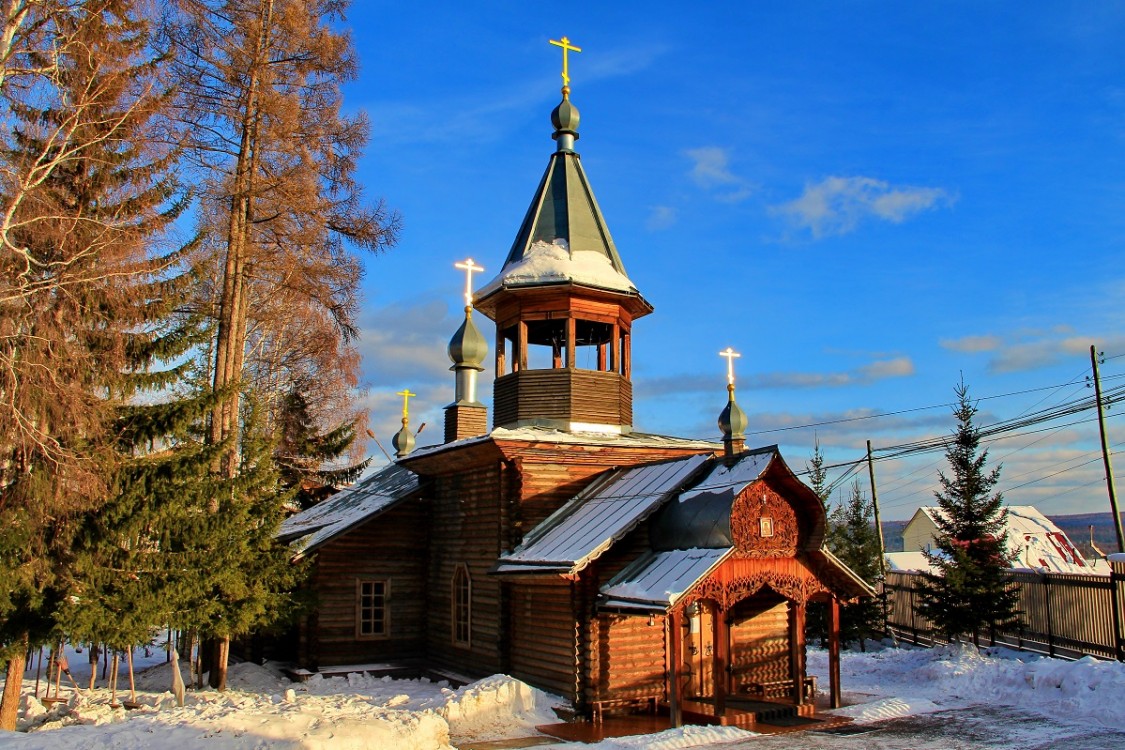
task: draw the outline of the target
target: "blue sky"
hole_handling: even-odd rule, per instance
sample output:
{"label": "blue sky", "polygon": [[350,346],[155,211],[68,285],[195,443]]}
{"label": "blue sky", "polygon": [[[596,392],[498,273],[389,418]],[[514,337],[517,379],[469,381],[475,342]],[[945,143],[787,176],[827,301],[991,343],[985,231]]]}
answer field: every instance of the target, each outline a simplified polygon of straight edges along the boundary
{"label": "blue sky", "polygon": [[[346,88],[348,107],[367,111],[373,132],[360,172],[367,191],[401,213],[404,228],[397,248],[367,262],[361,348],[373,428],[385,446],[398,426],[400,389],[413,389],[412,421],[428,423],[419,443],[440,441],[442,414],[454,387],[444,347],[458,324],[462,278],[451,266],[469,255],[486,268],[481,284],[499,270],[553,147],[549,114],[559,98],[561,55],[546,41],[566,35],[584,51],[571,57],[572,98],[582,117],[577,148],[631,279],[657,310],[634,328],[635,427],[646,432],[716,438],[715,419],[725,401],[724,347],[737,349],[738,400],[750,417],[749,444],[779,443],[791,467],[804,469],[816,436],[831,464],[859,460],[869,438],[876,449],[949,433],[954,425],[947,405],[962,374],[973,395],[982,398],[981,425],[1083,396],[1091,343],[1105,351],[1107,387],[1125,374],[1125,255],[1125,3],[720,3],[698,6],[655,1],[644,3],[357,3],[348,14],[361,60],[361,77]],[[1076,424],[997,441],[991,448],[1009,503],[1038,505],[1046,514],[1109,510],[1092,411]],[[905,518],[930,501],[942,455],[935,453],[876,464],[884,518]],[[1125,442],[1121,405],[1110,411],[1110,442]]]}

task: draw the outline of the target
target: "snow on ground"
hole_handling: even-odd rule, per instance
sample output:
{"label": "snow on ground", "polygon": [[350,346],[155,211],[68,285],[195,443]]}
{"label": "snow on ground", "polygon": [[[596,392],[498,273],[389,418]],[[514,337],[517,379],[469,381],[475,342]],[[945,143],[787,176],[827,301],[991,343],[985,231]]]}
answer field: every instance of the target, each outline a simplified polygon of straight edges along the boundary
{"label": "snow on ground", "polygon": [[[135,748],[210,749],[214,750],[391,748],[407,750],[446,750],[474,742],[536,736],[535,725],[557,722],[551,708],[561,701],[509,677],[497,675],[456,690],[443,682],[378,678],[359,673],[328,678],[317,675],[303,683],[291,683],[269,667],[243,663],[231,665],[228,691],[189,690],[181,708],[170,691],[172,670],[160,652],[137,656],[141,664],[157,663],[137,676],[139,710],[110,709],[108,688],[86,691],[90,669],[85,656],[70,652],[70,666],[83,694],[64,686],[62,693],[71,700],[48,709],[30,695],[34,688],[34,671],[29,672],[19,719],[26,731],[0,735],[0,748],[47,750],[93,747],[131,750]],[[1006,650],[951,646],[932,650],[875,646],[869,653],[845,652],[842,667],[846,707],[839,712],[862,724],[984,703],[1011,707],[1060,720],[1125,730],[1125,664],[1087,659],[1069,662]],[[615,738],[587,747],[599,750],[670,750],[754,739],[754,734],[729,727],[688,727],[640,737]],[[809,667],[827,687],[827,653],[810,649]],[[127,678],[121,678],[118,700],[128,698]]]}

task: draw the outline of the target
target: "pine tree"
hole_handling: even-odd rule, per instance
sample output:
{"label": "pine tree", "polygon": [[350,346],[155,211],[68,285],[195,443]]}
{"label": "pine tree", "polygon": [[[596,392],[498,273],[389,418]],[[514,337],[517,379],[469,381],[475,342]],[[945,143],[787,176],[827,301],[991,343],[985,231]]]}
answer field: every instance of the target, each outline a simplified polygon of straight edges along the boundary
{"label": "pine tree", "polygon": [[939,532],[932,550],[925,554],[936,572],[922,574],[919,584],[918,612],[932,621],[939,635],[953,642],[971,634],[975,645],[979,645],[980,628],[1000,629],[1013,626],[1017,613],[1017,592],[1008,585],[1006,573],[1012,558],[1006,543],[1006,510],[1002,509],[1002,494],[992,492],[999,479],[1001,467],[986,471],[988,451],[980,449],[979,432],[973,422],[978,409],[970,398],[968,389],[962,381],[955,390],[958,401],[953,411],[958,426],[946,451],[950,474],[939,472],[940,490],[935,492],[939,511],[934,519]]}
{"label": "pine tree", "polygon": [[[838,504],[830,514],[827,544],[831,552],[868,584],[876,587],[881,577],[879,558],[881,551],[874,525],[872,504],[867,498],[856,481],[852,486],[849,500]],[[866,638],[882,629],[882,613],[880,600],[864,598],[843,608],[841,612],[841,639],[843,643],[858,642],[862,649]]]}

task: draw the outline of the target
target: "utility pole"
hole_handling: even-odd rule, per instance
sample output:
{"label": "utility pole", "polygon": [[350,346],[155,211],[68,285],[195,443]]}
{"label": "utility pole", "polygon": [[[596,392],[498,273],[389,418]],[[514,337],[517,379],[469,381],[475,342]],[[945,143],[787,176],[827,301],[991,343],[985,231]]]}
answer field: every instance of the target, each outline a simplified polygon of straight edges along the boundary
{"label": "utility pole", "polygon": [[885,542],[880,517],[873,464],[871,440],[867,440],[867,457],[874,519],[879,547],[879,562],[882,581],[882,603],[884,622],[884,630],[889,632],[889,625],[888,600],[886,586],[886,577]]}
{"label": "utility pole", "polygon": [[881,575],[885,578],[886,574],[885,549],[884,537],[881,525],[873,464],[871,440],[867,440],[867,457],[873,509],[876,529],[880,550],[880,554],[879,558]]}
{"label": "utility pole", "polygon": [[1106,432],[1098,366],[1098,358],[1095,346],[1091,344],[1090,351],[1094,386],[1097,405],[1098,422],[1108,491],[1112,514],[1117,538],[1118,552],[1125,553],[1125,533],[1123,529],[1115,492],[1111,455]]}

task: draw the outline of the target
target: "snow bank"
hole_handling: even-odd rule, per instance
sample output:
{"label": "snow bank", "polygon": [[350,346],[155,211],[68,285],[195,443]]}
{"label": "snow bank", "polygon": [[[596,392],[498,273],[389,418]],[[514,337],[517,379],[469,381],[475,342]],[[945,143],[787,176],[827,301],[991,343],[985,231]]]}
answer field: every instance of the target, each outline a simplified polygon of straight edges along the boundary
{"label": "snow bank", "polygon": [[449,693],[445,706],[438,711],[448,722],[453,737],[470,737],[481,740],[513,736],[519,730],[526,730],[527,735],[536,735],[535,725],[555,723],[559,721],[552,708],[560,700],[506,675],[496,675]]}
{"label": "snow bank", "polygon": [[688,726],[677,729],[672,729],[653,734],[613,738],[604,740],[598,743],[581,745],[583,750],[676,750],[734,742],[756,736],[756,733],[732,727],[702,726]]}
{"label": "snow bank", "polygon": [[[1093,722],[1108,728],[1125,729],[1125,664],[1088,657],[1072,662],[997,647],[979,650],[969,644],[955,644],[929,649],[907,647],[878,649],[868,653],[848,652],[842,660],[842,682],[845,688],[845,702],[854,704],[838,711],[862,723],[979,703],[1015,706],[1066,722]],[[821,685],[827,685],[827,653],[809,649],[809,670],[821,675]]]}

